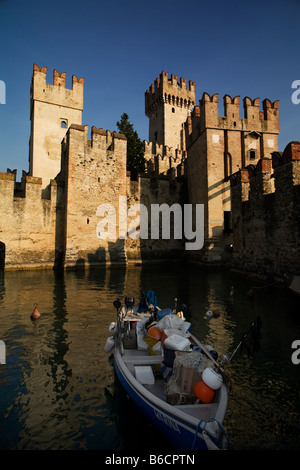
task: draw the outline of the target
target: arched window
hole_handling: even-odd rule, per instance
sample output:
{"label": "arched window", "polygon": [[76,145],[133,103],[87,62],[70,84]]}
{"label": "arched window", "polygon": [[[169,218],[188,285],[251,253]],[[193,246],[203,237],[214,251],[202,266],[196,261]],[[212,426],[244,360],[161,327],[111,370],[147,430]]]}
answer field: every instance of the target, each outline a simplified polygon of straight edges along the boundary
{"label": "arched window", "polygon": [[67,122],[65,120],[61,120],[61,128],[62,128],[66,129],[67,127]]}

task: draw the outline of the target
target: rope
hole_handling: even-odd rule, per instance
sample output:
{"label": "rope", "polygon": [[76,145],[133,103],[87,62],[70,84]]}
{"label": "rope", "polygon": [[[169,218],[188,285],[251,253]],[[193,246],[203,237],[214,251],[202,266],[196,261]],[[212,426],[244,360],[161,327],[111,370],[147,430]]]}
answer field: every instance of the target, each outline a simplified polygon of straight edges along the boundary
{"label": "rope", "polygon": [[224,449],[223,441],[225,437],[228,447],[229,448],[231,448],[231,445],[228,437],[226,431],[219,421],[214,418],[211,418],[210,421],[212,421],[216,422],[219,428],[220,432],[218,443],[218,447],[221,448],[221,447]]}
{"label": "rope", "polygon": [[[193,450],[196,442],[197,435],[199,431],[199,428],[201,424],[204,421],[201,419],[198,424],[196,429],[193,441],[191,450]],[[205,428],[207,423],[205,422],[204,428],[203,431]]]}
{"label": "rope", "polygon": [[206,429],[207,422],[201,419],[198,424],[195,432],[193,441],[192,445],[192,449],[193,451],[195,445],[198,432],[200,427],[203,422],[205,423],[203,429],[201,433],[207,445],[210,450],[224,450],[225,448],[224,443],[223,445],[224,437],[227,443],[227,448],[230,449],[231,445],[226,432],[223,426],[215,418],[211,418],[208,422],[216,422],[218,426],[220,431],[218,439],[217,444],[213,443],[212,437]]}

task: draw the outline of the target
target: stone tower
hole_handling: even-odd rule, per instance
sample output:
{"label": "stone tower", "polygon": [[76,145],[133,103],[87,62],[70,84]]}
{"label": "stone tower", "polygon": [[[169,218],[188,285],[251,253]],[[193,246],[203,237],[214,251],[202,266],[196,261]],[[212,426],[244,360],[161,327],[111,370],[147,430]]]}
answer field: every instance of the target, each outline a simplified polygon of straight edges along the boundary
{"label": "stone tower", "polygon": [[77,79],[73,74],[72,81],[72,89],[66,89],[65,85],[66,79],[66,74],[54,70],[54,74],[53,85],[46,83],[47,68],[38,66],[34,64],[31,87],[30,113],[31,125],[31,133],[29,145],[29,175],[42,178],[42,184],[44,189],[49,184],[50,180],[54,178],[59,173],[61,166],[61,142],[65,135],[67,130],[71,124],[82,125],[83,95],[84,78]]}
{"label": "stone tower", "polygon": [[186,79],[181,78],[179,84],[177,76],[171,75],[171,79],[168,78],[168,73],[162,72],[145,94],[145,113],[149,120],[149,141],[161,145],[171,147],[174,149],[186,150],[185,139],[184,124],[195,104],[195,82],[189,81],[189,87]]}
{"label": "stone tower", "polygon": [[204,204],[205,221],[205,249],[195,255],[205,261],[212,262],[220,262],[225,252],[224,247],[232,242],[231,206],[230,187],[230,176],[238,171],[251,165],[256,165],[261,158],[271,158],[271,154],[278,149],[279,119],[279,102],[265,99],[262,104],[263,111],[260,111],[260,101],[259,97],[253,100],[246,96],[243,101],[244,117],[240,116],[240,96],[232,98],[228,95],[224,95],[224,116],[219,116],[219,94],[211,96],[204,92],[202,98],[194,109],[187,121],[187,134],[186,138],[188,147],[186,169],[189,197],[189,202],[193,204]]}

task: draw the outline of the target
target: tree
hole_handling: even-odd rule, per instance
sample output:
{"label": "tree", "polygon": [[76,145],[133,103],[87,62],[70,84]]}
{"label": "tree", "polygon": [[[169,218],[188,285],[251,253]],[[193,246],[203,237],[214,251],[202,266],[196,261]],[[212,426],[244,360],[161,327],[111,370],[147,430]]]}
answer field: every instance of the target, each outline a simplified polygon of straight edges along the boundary
{"label": "tree", "polygon": [[138,133],[134,129],[133,125],[129,121],[129,117],[125,112],[121,116],[121,120],[117,122],[117,125],[119,132],[125,135],[127,139],[127,171],[130,171],[133,178],[135,178],[140,171],[141,173],[145,172],[145,160],[144,156],[143,143],[138,136]]}

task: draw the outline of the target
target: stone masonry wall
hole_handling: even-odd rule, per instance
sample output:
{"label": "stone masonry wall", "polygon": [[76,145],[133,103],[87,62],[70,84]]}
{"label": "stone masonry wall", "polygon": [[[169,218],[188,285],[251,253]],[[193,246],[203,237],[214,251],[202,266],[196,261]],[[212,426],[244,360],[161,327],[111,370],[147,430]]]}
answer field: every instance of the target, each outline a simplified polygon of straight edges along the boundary
{"label": "stone masonry wall", "polygon": [[271,275],[281,280],[288,278],[300,272],[300,142],[291,142],[282,153],[274,152],[271,159],[261,159],[256,166],[252,165],[240,171],[231,177],[231,188],[234,244],[233,263],[234,268],[266,278]]}
{"label": "stone masonry wall", "polygon": [[[71,267],[78,265],[92,265],[101,263],[108,264],[112,262],[125,262],[124,241],[119,239],[119,197],[126,196],[126,139],[123,135],[114,133],[93,127],[91,131],[91,140],[88,139],[88,126],[71,125],[66,136],[62,161],[62,172],[61,177],[65,183],[65,267]],[[109,204],[115,211],[115,221],[111,219],[112,224],[116,223],[116,237],[103,240],[105,228],[99,234],[98,223],[101,219],[97,215],[98,205]]]}
{"label": "stone masonry wall", "polygon": [[[170,207],[183,203],[182,192],[182,188],[183,182],[181,178],[177,179],[175,170],[169,170],[167,175],[158,176],[154,173],[141,175],[137,181],[132,181],[128,177],[127,184],[128,208],[134,204],[142,204],[146,207],[148,216],[148,239],[140,237],[135,240],[130,235],[126,241],[126,246],[127,260],[129,263],[135,261],[153,261],[169,259],[178,259],[182,257],[184,253],[184,246],[183,239],[174,239],[174,217],[172,211],[170,211],[170,219],[164,215],[163,217],[166,222],[170,221],[170,239],[162,239],[162,225],[163,221],[161,215],[160,222],[160,239],[151,239],[151,215],[152,205],[157,205],[161,207],[164,203]],[[140,222],[140,211],[136,216],[128,217],[128,222],[133,226],[137,226],[140,232],[141,225]]]}
{"label": "stone masonry wall", "polygon": [[52,267],[54,265],[56,249],[61,242],[57,228],[61,215],[61,190],[57,185],[55,180],[51,180],[49,198],[47,199],[42,199],[42,183],[41,179],[24,175],[21,185],[21,189],[17,190],[15,179],[16,174],[8,173],[0,173],[0,242],[4,243],[5,247],[5,269],[14,269],[34,267],[37,268]]}
{"label": "stone masonry wall", "polygon": [[[137,226],[139,231],[139,211],[130,214],[130,207],[134,204],[142,204],[148,212],[148,219],[150,227],[151,204],[164,204],[171,205],[180,201],[181,184],[176,181],[174,171],[169,171],[167,175],[158,177],[155,171],[153,176],[143,175],[133,182],[126,170],[126,138],[122,135],[93,127],[91,131],[91,140],[88,139],[88,126],[71,125],[65,140],[60,179],[64,180],[65,188],[65,238],[64,261],[65,268],[81,265],[88,266],[92,265],[116,263],[129,263],[144,260],[159,259],[182,255],[182,240],[174,240],[171,233],[171,240],[151,240],[151,233],[149,229],[149,239],[138,238],[133,240],[133,227]],[[108,231],[108,224],[104,228],[102,222],[104,216],[116,229],[115,235],[104,239],[101,230]],[[103,207],[108,204],[108,211],[99,212],[99,206]],[[128,229],[131,236],[127,236]],[[111,207],[113,210],[109,216]]]}

